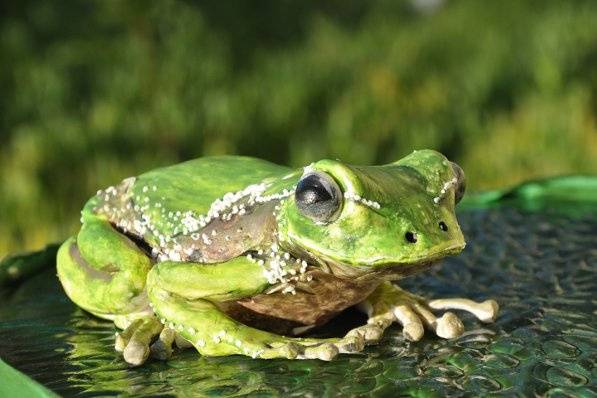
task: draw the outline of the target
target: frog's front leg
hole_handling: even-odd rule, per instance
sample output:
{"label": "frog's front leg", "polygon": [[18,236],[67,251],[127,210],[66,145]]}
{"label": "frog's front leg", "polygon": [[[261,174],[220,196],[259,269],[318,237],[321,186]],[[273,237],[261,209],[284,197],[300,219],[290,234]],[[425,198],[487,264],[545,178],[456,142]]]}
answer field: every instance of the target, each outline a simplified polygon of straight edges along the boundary
{"label": "frog's front leg", "polygon": [[396,321],[402,325],[404,335],[408,340],[417,341],[421,339],[424,333],[424,327],[433,330],[437,336],[448,339],[460,336],[464,332],[464,327],[458,316],[448,311],[438,318],[430,310],[458,309],[470,312],[483,322],[493,322],[497,315],[499,308],[497,303],[493,300],[487,300],[481,303],[466,299],[444,299],[427,301],[421,297],[407,292],[388,282],[384,282],[360,305],[369,317],[367,324],[352,330],[346,335],[362,339],[366,343],[374,343],[380,339],[385,329]]}
{"label": "frog's front leg", "polygon": [[351,343],[352,339],[332,339],[294,338],[278,335],[250,327],[231,318],[218,308],[217,303],[247,297],[261,292],[269,285],[263,274],[263,267],[242,257],[220,264],[203,264],[164,262],[156,265],[149,274],[147,283],[149,297],[156,313],[165,325],[190,342],[201,354],[209,356],[219,356],[237,354],[263,358],[315,358],[330,360],[341,351],[359,350],[363,348]]}

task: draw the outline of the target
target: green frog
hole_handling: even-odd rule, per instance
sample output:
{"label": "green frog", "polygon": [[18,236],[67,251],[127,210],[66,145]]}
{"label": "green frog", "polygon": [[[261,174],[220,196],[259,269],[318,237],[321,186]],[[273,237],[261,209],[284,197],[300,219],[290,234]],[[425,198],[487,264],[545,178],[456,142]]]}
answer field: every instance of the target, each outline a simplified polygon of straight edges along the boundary
{"label": "green frog", "polygon": [[[435,150],[419,150],[393,163],[380,166],[355,166],[336,160],[322,160],[295,170],[258,159],[238,156],[206,157],[148,172],[97,192],[83,207],[79,234],[64,242],[57,253],[58,276],[69,298],[86,311],[113,322],[122,331],[117,333],[115,347],[132,366],[143,364],[149,357],[168,359],[176,347],[192,347],[205,356],[244,355],[256,358],[321,359],[329,361],[340,353],[355,353],[380,340],[385,329],[393,323],[399,323],[407,340],[418,341],[426,328],[442,338],[455,338],[463,333],[463,324],[453,312],[447,311],[439,318],[432,311],[456,309],[471,312],[482,322],[493,322],[499,309],[494,299],[479,303],[459,298],[429,300],[400,289],[393,281],[428,269],[441,258],[459,253],[466,245],[454,211],[465,190],[465,176],[460,167]],[[339,338],[313,338],[304,334],[332,320],[340,312],[352,306],[364,311],[369,320]]]}

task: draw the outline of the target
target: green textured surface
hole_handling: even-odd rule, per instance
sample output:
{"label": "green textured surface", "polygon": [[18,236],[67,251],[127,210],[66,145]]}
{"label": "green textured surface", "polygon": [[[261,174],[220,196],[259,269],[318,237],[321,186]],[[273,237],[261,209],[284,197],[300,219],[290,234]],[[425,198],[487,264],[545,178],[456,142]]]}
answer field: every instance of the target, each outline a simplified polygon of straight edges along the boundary
{"label": "green textured surface", "polygon": [[[597,208],[594,199],[595,179],[586,178],[582,184],[583,203],[542,195],[529,200],[526,187],[505,194],[503,200],[473,201],[458,214],[469,245],[461,255],[446,260],[443,265],[426,274],[407,279],[400,285],[420,294],[436,297],[463,296],[477,299],[496,298],[503,309],[496,323],[482,326],[472,318],[463,315],[468,332],[457,340],[447,341],[429,335],[417,343],[404,342],[398,326],[391,327],[379,346],[368,348],[364,354],[340,357],[331,363],[317,361],[257,360],[236,356],[221,358],[203,358],[190,350],[178,353],[168,362],[152,362],[140,368],[129,369],[113,349],[114,325],[94,318],[74,306],[63,293],[51,268],[19,285],[1,292],[0,325],[0,356],[8,363],[61,395],[70,396],[93,396],[122,393],[134,395],[189,396],[319,396],[323,395],[420,396],[455,396],[484,394],[564,396],[596,396],[597,324],[595,313],[594,294],[597,289]],[[344,320],[349,323],[351,315],[345,313]],[[571,187],[563,183],[560,192]]]}

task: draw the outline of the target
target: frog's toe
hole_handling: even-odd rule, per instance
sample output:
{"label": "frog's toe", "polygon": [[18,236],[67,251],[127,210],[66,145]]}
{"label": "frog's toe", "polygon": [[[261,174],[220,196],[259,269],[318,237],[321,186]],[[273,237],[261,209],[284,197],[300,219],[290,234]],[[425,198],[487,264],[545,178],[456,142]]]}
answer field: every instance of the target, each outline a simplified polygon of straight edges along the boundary
{"label": "frog's toe", "polygon": [[398,322],[402,325],[403,329],[403,334],[406,339],[412,341],[418,341],[422,338],[424,334],[424,330],[422,322],[418,314],[410,306],[406,305],[398,305],[393,308],[393,312]]}
{"label": "frog's toe", "polygon": [[340,353],[355,353],[360,352],[364,349],[366,342],[365,337],[361,334],[354,333],[353,335],[348,335],[342,339],[342,340],[335,344],[338,349]]}
{"label": "frog's toe", "polygon": [[464,327],[460,319],[454,314],[450,312],[446,312],[442,317],[438,318],[431,312],[430,308],[423,304],[419,303],[413,303],[412,307],[428,329],[433,330],[438,337],[449,339],[459,337],[464,331]]}
{"label": "frog's toe", "polygon": [[356,328],[349,331],[339,344],[337,345],[341,352],[359,352],[363,350],[365,345],[374,344],[380,341],[386,328],[392,324],[396,319],[395,315],[390,310],[388,312],[371,317],[365,325]]}
{"label": "frog's toe", "polygon": [[150,352],[149,346],[151,342],[162,330],[162,324],[152,317],[141,318],[134,321],[122,332],[117,335],[115,347],[117,351],[121,351],[126,362],[133,366],[138,366],[144,363],[149,356]]}
{"label": "frog's toe", "polygon": [[134,332],[140,327],[143,322],[143,319],[137,319],[130,323],[128,327],[122,331],[116,333],[115,346],[115,350],[119,352],[123,352],[128,344]]}
{"label": "frog's toe", "polygon": [[312,346],[308,346],[304,348],[304,351],[300,357],[306,359],[318,359],[322,360],[329,361],[333,359],[338,355],[339,351],[338,347],[332,343],[321,343],[323,344]]}
{"label": "frog's toe", "polygon": [[452,298],[450,299],[439,299],[430,301],[428,304],[432,309],[440,310],[453,309],[466,311],[472,314],[484,323],[489,323],[494,322],[499,311],[499,304],[494,300],[490,299],[479,303],[468,299],[460,298]]}
{"label": "frog's toe", "polygon": [[450,339],[458,337],[464,332],[464,327],[460,319],[454,314],[450,312],[446,312],[444,315],[436,320],[435,328],[435,332],[440,338]]}
{"label": "frog's toe", "polygon": [[150,348],[151,356],[156,359],[161,360],[166,360],[170,358],[172,354],[173,350],[173,346],[176,334],[175,330],[165,327],[160,333],[159,338],[152,344]]}
{"label": "frog's toe", "polygon": [[384,328],[375,324],[367,324],[354,329],[347,333],[344,339],[351,338],[354,340],[362,341],[364,345],[367,344],[374,343],[380,340],[383,335]]}
{"label": "frog's toe", "polygon": [[146,361],[149,356],[150,350],[148,345],[143,343],[139,341],[134,340],[129,342],[123,352],[123,357],[127,363],[133,366],[137,366],[142,365]]}

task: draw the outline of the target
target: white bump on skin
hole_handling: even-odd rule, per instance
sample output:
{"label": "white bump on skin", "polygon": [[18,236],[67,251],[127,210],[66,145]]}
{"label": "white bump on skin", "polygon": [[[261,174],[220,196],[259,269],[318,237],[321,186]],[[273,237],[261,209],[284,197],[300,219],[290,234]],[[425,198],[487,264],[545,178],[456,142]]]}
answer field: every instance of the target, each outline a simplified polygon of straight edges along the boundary
{"label": "white bump on skin", "polygon": [[452,186],[456,185],[457,181],[455,177],[445,183],[444,184],[440,191],[440,192],[437,196],[433,198],[433,203],[438,204]]}
{"label": "white bump on skin", "polygon": [[351,191],[348,191],[344,193],[344,198],[351,201],[362,204],[368,207],[375,209],[379,209],[382,207],[381,206],[378,202],[371,200],[366,199],[355,193]]}

